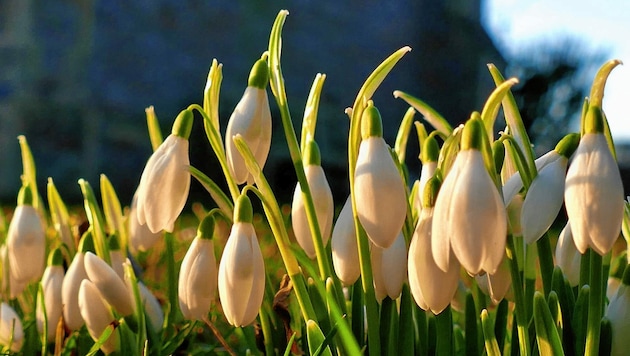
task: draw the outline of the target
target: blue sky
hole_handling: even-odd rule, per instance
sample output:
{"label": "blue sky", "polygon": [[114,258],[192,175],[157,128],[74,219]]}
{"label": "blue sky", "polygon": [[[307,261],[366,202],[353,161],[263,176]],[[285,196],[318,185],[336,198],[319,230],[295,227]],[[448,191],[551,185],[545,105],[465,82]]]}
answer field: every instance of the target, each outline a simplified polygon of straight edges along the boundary
{"label": "blue sky", "polygon": [[539,0],[485,0],[485,21],[486,27],[502,50],[510,54],[520,47],[543,41],[549,42],[556,38],[570,37],[579,37],[590,49],[606,51],[610,59],[621,59],[625,64],[614,69],[609,78],[604,97],[603,107],[609,120],[613,135],[616,140],[630,141],[630,1],[614,0],[589,1],[585,0],[553,0],[549,1]]}

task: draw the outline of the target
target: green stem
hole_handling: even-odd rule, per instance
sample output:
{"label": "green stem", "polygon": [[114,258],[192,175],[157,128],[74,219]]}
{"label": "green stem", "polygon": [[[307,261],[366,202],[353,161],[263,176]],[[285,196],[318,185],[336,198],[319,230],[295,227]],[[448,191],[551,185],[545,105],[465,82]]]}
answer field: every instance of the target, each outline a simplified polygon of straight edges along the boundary
{"label": "green stem", "polygon": [[586,356],[599,354],[599,349],[600,329],[602,314],[602,299],[603,295],[602,290],[602,256],[591,250],[589,253],[590,255],[590,285],[589,308],[587,324],[587,333],[585,353]]}
{"label": "green stem", "polygon": [[510,262],[510,267],[512,282],[512,287],[514,292],[515,302],[515,310],[520,352],[522,356],[530,356],[530,345],[528,329],[528,320],[526,310],[523,286],[515,253],[516,253],[514,241],[514,237],[509,234],[507,241],[507,256]]}
{"label": "green stem", "polygon": [[165,236],[165,254],[167,270],[167,293],[169,305],[168,309],[166,329],[165,335],[170,336],[176,332],[174,329],[176,319],[179,308],[178,308],[177,273],[175,265],[175,252],[174,235],[166,231]]}
{"label": "green stem", "polygon": [[537,242],[538,255],[541,275],[543,284],[543,288],[545,297],[549,297],[548,296],[551,290],[552,279],[554,267],[553,259],[553,255],[550,244],[549,238],[549,234],[545,233]]}
{"label": "green stem", "polygon": [[436,326],[438,338],[437,337],[436,354],[438,356],[449,356],[454,353],[453,332],[453,321],[451,309],[450,305],[443,310],[440,314],[436,315]]}

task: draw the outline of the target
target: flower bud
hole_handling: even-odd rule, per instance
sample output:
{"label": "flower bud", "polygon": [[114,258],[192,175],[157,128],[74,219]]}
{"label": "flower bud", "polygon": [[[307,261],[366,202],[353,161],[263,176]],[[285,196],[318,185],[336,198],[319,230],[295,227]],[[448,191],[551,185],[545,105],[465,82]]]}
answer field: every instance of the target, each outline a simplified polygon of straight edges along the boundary
{"label": "flower bud", "polygon": [[63,315],[64,321],[68,329],[72,331],[80,329],[84,323],[83,317],[81,316],[78,301],[78,292],[82,281],[88,278],[85,268],[84,259],[86,252],[94,250],[93,239],[91,230],[88,230],[83,236],[80,243],[79,248],[65,274],[62,285],[62,295]]}
{"label": "flower bud", "polygon": [[576,247],[573,239],[571,225],[568,221],[560,234],[556,245],[555,256],[556,262],[564,274],[567,280],[572,287],[579,285],[580,275],[580,271],[581,255]]}
{"label": "flower bud", "polygon": [[255,319],[261,306],[264,292],[265,278],[264,264],[262,255],[254,228],[252,224],[252,210],[251,203],[246,195],[241,195],[236,202],[234,222],[219,265],[218,282],[219,296],[227,321],[234,326],[243,326],[251,324]]}
{"label": "flower bud", "polygon": [[[334,210],[334,204],[331,190],[323,170],[320,164],[319,150],[315,141],[310,140],[305,153],[305,165],[304,169],[315,209],[318,223],[323,245],[326,246],[331,234],[332,225]],[[294,191],[291,216],[293,229],[296,239],[299,244],[304,250],[309,258],[315,258],[316,252],[306,213],[305,201],[301,189],[299,181]]]}
{"label": "flower bud", "polygon": [[180,270],[178,286],[179,306],[185,318],[189,319],[202,320],[206,317],[215,298],[215,294],[217,289],[217,266],[214,251],[214,246],[212,238],[214,231],[214,219],[211,215],[207,215],[202,221],[199,226],[197,234],[186,254],[182,262]]}
{"label": "flower bud", "polygon": [[356,229],[354,219],[352,212],[352,206],[351,197],[348,197],[338,217],[333,229],[331,241],[332,257],[333,264],[336,274],[345,286],[354,284],[359,277],[361,272],[356,233]]}
{"label": "flower bud", "polygon": [[390,149],[382,138],[382,127],[380,114],[370,101],[363,114],[362,121],[362,133],[363,139],[360,144],[354,177],[354,197],[356,204],[358,217],[372,243],[382,248],[389,248],[400,232],[406,218],[407,202],[405,187],[397,167],[390,153]]}
{"label": "flower bud", "polygon": [[382,301],[387,295],[392,299],[397,299],[400,295],[402,291],[402,287],[407,275],[407,250],[404,237],[401,231],[390,247],[384,249],[372,245],[371,254],[372,269],[376,296],[377,300]]}
{"label": "flower bud", "polygon": [[21,350],[24,340],[24,333],[22,323],[18,315],[12,307],[3,301],[0,305],[0,344],[8,347],[13,352],[17,353]]}
{"label": "flower bud", "polygon": [[260,59],[253,66],[248,84],[243,96],[235,108],[229,120],[226,132],[226,155],[229,169],[238,184],[254,181],[246,167],[244,160],[233,141],[233,137],[239,133],[254,155],[258,164],[263,169],[270,149],[272,129],[270,109],[266,89],[268,74],[267,64],[264,59]]}
{"label": "flower bud", "polygon": [[146,251],[153,247],[158,241],[162,234],[161,232],[153,233],[146,224],[140,224],[138,220],[137,209],[138,192],[136,191],[134,194],[128,217],[129,239],[130,248],[132,252],[141,251]]}
{"label": "flower bud", "polygon": [[188,195],[190,186],[189,157],[188,153],[189,147],[188,138],[192,125],[193,115],[191,111],[185,110],[178,115],[173,126],[173,131],[150,157],[141,176],[140,184],[137,189],[138,198],[137,203],[137,219],[140,224],[146,224],[152,233],[157,233],[163,230],[173,232],[174,223],[185,205]]}
{"label": "flower bud", "polygon": [[[58,324],[62,315],[62,285],[64,277],[63,258],[61,251],[58,247],[50,253],[49,258],[48,265],[44,271],[41,282],[43,297],[43,305],[40,296],[37,300],[36,314],[37,328],[40,334],[44,332],[44,321],[47,320],[47,341],[54,341]],[[44,316],[44,306],[46,313]]]}

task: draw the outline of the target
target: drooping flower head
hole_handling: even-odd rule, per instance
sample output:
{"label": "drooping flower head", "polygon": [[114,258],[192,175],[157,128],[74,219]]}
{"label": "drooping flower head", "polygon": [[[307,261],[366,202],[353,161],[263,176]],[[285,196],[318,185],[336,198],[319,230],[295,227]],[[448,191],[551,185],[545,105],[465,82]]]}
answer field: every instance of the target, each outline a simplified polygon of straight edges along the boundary
{"label": "drooping flower head", "polygon": [[47,321],[46,326],[47,332],[46,337],[48,341],[53,341],[55,338],[57,326],[61,319],[63,306],[62,301],[62,285],[64,277],[63,258],[60,248],[55,248],[49,255],[48,264],[43,274],[41,282],[43,298],[37,297],[36,315],[37,329],[40,334],[44,332],[44,322]]}
{"label": "drooping flower head", "polygon": [[253,66],[248,81],[248,85],[241,99],[230,117],[226,131],[226,154],[229,170],[238,184],[254,181],[247,169],[244,159],[238,150],[232,138],[239,133],[254,155],[259,166],[263,169],[270,149],[272,129],[270,109],[266,90],[269,80],[268,66],[266,60],[262,57]]}
{"label": "drooping flower head", "polygon": [[392,244],[400,232],[406,218],[407,204],[406,193],[404,183],[388,147],[382,136],[382,123],[379,111],[370,100],[364,111],[361,121],[362,129],[362,139],[359,149],[354,178],[354,197],[359,220],[373,244],[382,248],[387,248]]}
{"label": "drooping flower head", "polygon": [[433,135],[429,135],[425,140],[422,147],[420,158],[422,165],[420,176],[418,184],[417,196],[415,197],[416,205],[415,204],[416,211],[420,211],[423,206],[424,193],[425,187],[429,179],[433,177],[437,168],[437,163],[440,150],[437,141]]}
{"label": "drooping flower head", "polygon": [[146,224],[153,234],[163,230],[173,232],[174,223],[185,205],[189,192],[191,176],[189,170],[189,144],[188,139],[192,130],[193,113],[189,110],[184,110],[178,116],[173,125],[172,132],[149,158],[141,177],[137,192],[138,196],[136,210],[138,222],[142,225]]}
{"label": "drooping flower head", "polygon": [[234,326],[243,326],[251,324],[255,319],[261,306],[264,293],[265,275],[263,258],[252,221],[253,217],[253,211],[249,198],[243,194],[237,200],[234,211],[234,222],[219,265],[218,281],[219,296],[227,322]]}
{"label": "drooping flower head", "polygon": [[410,290],[417,304],[425,310],[430,310],[436,315],[443,311],[450,303],[458,287],[460,264],[453,256],[447,272],[443,271],[437,266],[433,257],[431,246],[431,240],[435,200],[441,183],[436,176],[427,181],[423,199],[423,206],[409,247],[408,268]]}
{"label": "drooping flower head", "polygon": [[[314,139],[308,141],[304,154],[304,169],[315,209],[320,232],[324,247],[330,238],[334,209],[334,204],[331,190],[321,165],[321,161],[319,149]],[[298,182],[293,196],[291,216],[293,229],[296,239],[299,244],[310,258],[315,258],[316,252],[311,231],[306,213],[305,201],[301,188],[300,183]]]}
{"label": "drooping flower head", "polygon": [[21,350],[24,342],[24,329],[20,318],[16,311],[11,306],[5,302],[1,302],[0,305],[0,345],[8,346],[11,351],[17,353]]}
{"label": "drooping flower head", "polygon": [[134,310],[133,302],[124,281],[114,270],[114,269],[98,256],[91,252],[86,252],[84,260],[86,273],[89,279],[99,291],[102,298],[118,312],[121,316],[128,316],[132,314]]}
{"label": "drooping flower head", "polygon": [[[81,283],[78,292],[78,302],[81,315],[85,322],[88,332],[94,341],[99,340],[101,336],[108,326],[113,325],[115,319],[110,306],[102,296],[100,290],[88,279],[84,279]],[[120,337],[118,329],[115,329],[101,346],[101,350],[107,355],[120,350]]]}
{"label": "drooping flower head", "polygon": [[45,264],[46,252],[46,241],[43,225],[40,214],[32,205],[33,199],[33,195],[30,184],[26,183],[20,190],[18,197],[18,205],[16,208],[7,233],[7,252],[9,263],[9,270],[12,280],[21,285],[25,285],[31,282],[39,280],[43,273]]}
{"label": "drooping flower head", "polygon": [[91,229],[84,233],[80,241],[79,248],[65,274],[62,285],[62,293],[63,315],[64,322],[68,329],[73,331],[81,328],[85,323],[81,315],[78,300],[78,293],[82,280],[88,279],[84,262],[86,252],[95,251]]}
{"label": "drooping flower head", "polygon": [[387,296],[394,300],[398,298],[402,291],[403,284],[407,275],[407,248],[403,234],[400,232],[393,243],[386,250],[375,245],[371,246],[371,261],[376,299],[381,301]]}
{"label": "drooping flower head", "polygon": [[332,259],[334,269],[336,274],[345,286],[354,284],[361,274],[356,233],[356,229],[354,219],[352,212],[352,205],[351,198],[349,195],[338,217],[333,229],[331,241]]}
{"label": "drooping flower head", "polygon": [[215,225],[213,215],[208,215],[200,222],[197,233],[182,262],[179,276],[178,289],[179,305],[185,318],[189,319],[202,320],[207,315],[214,300],[217,288],[217,265],[214,250],[213,238]]}
{"label": "drooping flower head", "polygon": [[610,251],[620,234],[624,211],[623,188],[619,168],[611,152],[604,134],[604,118],[602,110],[598,107],[590,106],[585,119],[585,130],[568,170],[566,178],[564,197],[568,217],[571,222],[571,229],[576,247],[583,255],[589,247],[602,256]]}
{"label": "drooping flower head", "polygon": [[573,287],[579,285],[580,275],[581,255],[576,247],[573,239],[570,221],[568,221],[558,237],[558,241],[556,245],[555,256],[557,266],[561,269],[570,285]]}
{"label": "drooping flower head", "polygon": [[451,248],[462,266],[471,274],[477,274],[483,271],[494,274],[503,258],[507,233],[507,218],[503,200],[486,166],[481,150],[486,139],[483,122],[474,115],[464,126],[461,142],[461,149],[458,153],[452,167],[446,176],[436,200],[433,221],[431,249],[436,263],[443,271],[448,271],[451,260]]}

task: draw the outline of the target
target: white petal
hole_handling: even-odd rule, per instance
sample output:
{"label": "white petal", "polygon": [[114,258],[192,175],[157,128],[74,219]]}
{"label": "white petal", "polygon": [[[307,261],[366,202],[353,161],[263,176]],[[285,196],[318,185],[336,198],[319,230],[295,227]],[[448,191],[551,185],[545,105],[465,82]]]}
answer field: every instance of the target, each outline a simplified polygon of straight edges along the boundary
{"label": "white petal", "polygon": [[[319,227],[324,247],[325,247],[330,237],[334,207],[333,199],[331,190],[323,170],[321,166],[311,165],[304,166],[304,168],[316,212]],[[304,250],[309,258],[316,258],[316,252],[306,214],[305,203],[299,182],[298,182],[293,195],[292,210],[291,214],[293,230],[297,241]]]}
{"label": "white petal", "polygon": [[211,305],[214,299],[217,288],[217,269],[212,240],[204,239],[196,237],[185,256],[182,262],[179,280],[179,302],[185,317],[189,319],[203,320],[210,310]]}
{"label": "white petal", "polygon": [[158,300],[155,296],[143,283],[139,281],[138,286],[140,292],[144,307],[145,311],[154,330],[159,333],[162,329],[162,327],[164,320],[164,314]]}
{"label": "white petal", "polygon": [[383,272],[385,288],[389,297],[394,300],[400,296],[407,274],[407,250],[405,240],[402,231],[392,245],[388,248],[383,250],[382,257],[382,263],[381,267]]}
{"label": "white petal", "polygon": [[563,204],[565,176],[568,159],[560,158],[543,167],[535,178],[530,187],[524,200],[521,212],[521,224],[524,240],[530,244],[536,241],[548,230],[555,219]]}
{"label": "white petal", "polygon": [[81,252],[77,252],[70,265],[67,271],[62,284],[62,293],[63,315],[66,326],[72,331],[80,329],[84,325],[84,321],[80,313],[78,302],[78,293],[80,285],[83,280],[88,278],[84,265],[84,254]]}
{"label": "white petal", "polygon": [[585,253],[587,245],[601,255],[605,254],[610,250],[620,234],[624,206],[623,195],[623,188],[618,167],[608,148],[606,140],[603,134],[585,134],[582,138],[574,155],[574,159],[568,170],[565,186],[565,203],[574,239],[576,246],[581,253]]}
{"label": "white petal", "polygon": [[[57,266],[53,265],[47,267],[44,272],[41,282],[45,308],[46,312],[47,328],[47,341],[53,341],[55,337],[57,325],[60,320],[62,313],[62,285],[64,277],[64,271],[62,266]],[[44,330],[44,315],[41,301],[38,296],[36,314],[38,332],[41,334]]]}
{"label": "white petal", "polygon": [[409,249],[408,266],[410,288],[414,297],[419,305],[418,300],[422,300],[434,314],[438,314],[444,310],[451,301],[458,287],[459,267],[459,262],[454,258],[449,265],[449,269],[446,273],[436,265],[432,255],[431,244],[432,222],[433,213],[431,208],[425,208],[421,213],[419,220],[413,235]]}
{"label": "white petal", "polygon": [[572,234],[572,230],[569,221],[560,233],[556,247],[555,253],[556,263],[563,272],[571,286],[576,286],[579,284],[581,255],[575,245]]}
{"label": "white petal", "polygon": [[352,204],[349,196],[348,197],[336,221],[332,234],[331,243],[333,265],[337,275],[344,285],[351,285],[355,283],[360,275],[360,265],[354,218],[352,214]]}
{"label": "white petal", "polygon": [[26,283],[38,280],[42,276],[45,266],[46,250],[45,239],[45,234],[40,216],[36,209],[32,206],[28,205],[19,205],[16,208],[7,233],[7,240],[8,256],[12,278],[19,283]]}
{"label": "white petal", "polygon": [[131,249],[133,252],[138,251],[146,251],[155,245],[161,236],[161,232],[155,233],[151,232],[151,231],[146,224],[142,224],[138,221],[137,204],[138,191],[134,195],[130,209],[128,220],[129,230],[129,240]]}
{"label": "white petal", "polygon": [[[115,320],[114,316],[110,310],[109,306],[103,298],[97,287],[89,280],[83,280],[79,288],[78,299],[81,315],[84,318],[88,332],[94,341],[97,341],[108,326],[111,323]],[[118,332],[114,331],[100,349],[106,354],[120,350],[120,342]]]}
{"label": "white petal", "polygon": [[11,343],[10,351],[15,352],[19,352],[24,342],[24,336],[23,327],[19,316],[11,306],[4,302],[0,303],[0,344],[7,346]]}
{"label": "white petal", "polygon": [[131,315],[134,309],[130,295],[124,282],[108,264],[92,252],[86,252],[84,261],[86,273],[91,282],[98,288],[103,298],[123,316]]}

